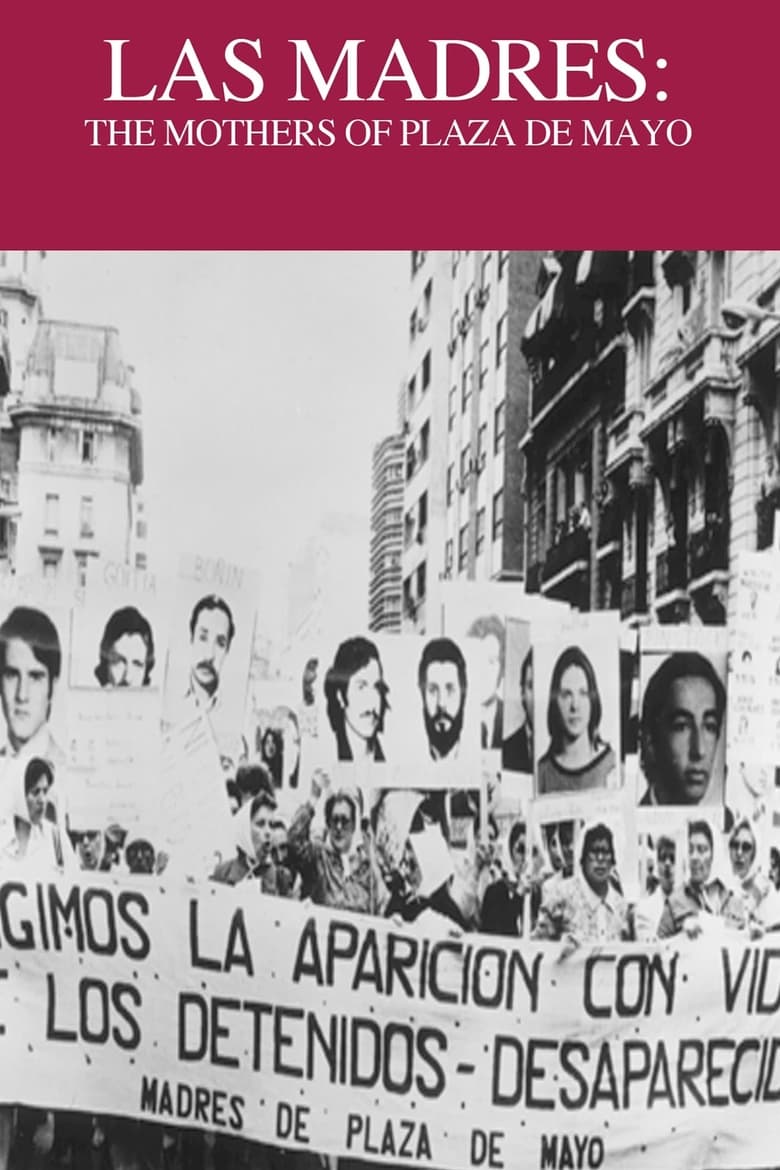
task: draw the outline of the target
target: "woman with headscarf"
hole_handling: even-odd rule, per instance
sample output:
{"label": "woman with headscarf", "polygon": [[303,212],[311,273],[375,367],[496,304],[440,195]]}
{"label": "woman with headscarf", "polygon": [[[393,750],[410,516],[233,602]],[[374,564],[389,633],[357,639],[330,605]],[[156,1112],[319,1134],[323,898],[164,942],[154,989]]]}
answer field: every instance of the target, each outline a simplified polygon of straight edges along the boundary
{"label": "woman with headscarf", "polygon": [[760,925],[764,924],[764,912],[772,885],[768,877],[760,871],[758,860],[758,845],[753,826],[747,817],[743,817],[734,824],[728,839],[728,852],[735,893],[742,903],[746,922]]}
{"label": "woman with headscarf", "polygon": [[24,773],[24,807],[20,806],[14,817],[14,832],[4,851],[6,856],[29,865],[40,871],[53,871],[74,870],[78,868],[70,841],[51,817],[53,810],[50,795],[54,780],[54,769],[49,761],[39,757],[34,757],[27,762]]}
{"label": "woman with headscarf", "polygon": [[293,886],[292,876],[289,870],[275,861],[272,853],[273,839],[272,825],[276,814],[276,802],[268,792],[262,790],[249,803],[244,805],[234,817],[236,832],[236,856],[219,864],[212,875],[213,880],[231,885],[235,885],[246,880],[258,880],[263,893],[285,897],[290,896]]}
{"label": "woman with headscarf", "polygon": [[559,657],[552,672],[547,717],[550,742],[547,750],[538,762],[537,773],[538,793],[542,795],[559,792],[569,792],[608,787],[616,771],[616,758],[612,747],[602,739],[600,732],[602,705],[594,669],[587,655],[577,646],[569,646]]}

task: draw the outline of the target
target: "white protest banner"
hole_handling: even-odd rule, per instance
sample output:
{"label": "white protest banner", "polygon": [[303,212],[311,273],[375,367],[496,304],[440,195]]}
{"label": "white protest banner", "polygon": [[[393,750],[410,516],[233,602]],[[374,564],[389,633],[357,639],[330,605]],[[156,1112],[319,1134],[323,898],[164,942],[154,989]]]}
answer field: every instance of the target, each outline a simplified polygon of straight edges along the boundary
{"label": "white protest banner", "polygon": [[178,888],[157,881],[58,883],[26,881],[22,871],[0,886],[0,1098],[43,1107],[125,1115],[335,1154],[464,1170],[474,1166],[657,1168],[663,1164],[742,1168],[772,1164],[776,1156],[775,1118],[780,1092],[780,1041],[773,1024],[780,1002],[780,948],[747,944],[728,932],[651,951],[626,944],[583,949],[561,960],[559,947],[504,942],[488,936],[400,931],[387,920],[331,912],[258,894],[257,886]]}

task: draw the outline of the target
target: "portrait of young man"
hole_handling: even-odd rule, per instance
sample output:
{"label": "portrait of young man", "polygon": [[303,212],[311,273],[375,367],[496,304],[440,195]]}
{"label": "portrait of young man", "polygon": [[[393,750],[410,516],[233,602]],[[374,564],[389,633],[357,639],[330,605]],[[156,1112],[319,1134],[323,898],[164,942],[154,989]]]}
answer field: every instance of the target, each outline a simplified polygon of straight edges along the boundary
{"label": "portrait of young man", "polygon": [[724,683],[709,658],[697,651],[686,650],[671,653],[653,672],[646,685],[641,706],[639,739],[641,766],[647,785],[639,806],[686,806],[717,803],[722,797],[722,753],[720,749],[725,722],[726,694]]}

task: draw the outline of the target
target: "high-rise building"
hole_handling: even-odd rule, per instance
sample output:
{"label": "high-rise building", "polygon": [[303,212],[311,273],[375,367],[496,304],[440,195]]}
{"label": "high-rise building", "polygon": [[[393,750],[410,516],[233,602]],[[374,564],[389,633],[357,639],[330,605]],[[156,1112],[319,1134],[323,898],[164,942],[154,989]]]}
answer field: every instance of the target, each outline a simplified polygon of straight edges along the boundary
{"label": "high-rise building", "polygon": [[402,435],[390,435],[374,447],[372,463],[372,486],[373,490],[371,518],[369,602],[369,629],[378,632],[400,632],[402,606],[401,566],[403,537],[403,499],[405,443]]}
{"label": "high-rise building", "polygon": [[524,569],[523,464],[517,448],[528,422],[529,372],[520,347],[526,322],[536,303],[536,281],[540,252],[464,251],[460,252],[411,252],[409,340],[404,427],[406,441],[404,511],[403,595],[404,629],[433,629],[438,611],[440,581],[451,578],[486,579],[521,579]]}

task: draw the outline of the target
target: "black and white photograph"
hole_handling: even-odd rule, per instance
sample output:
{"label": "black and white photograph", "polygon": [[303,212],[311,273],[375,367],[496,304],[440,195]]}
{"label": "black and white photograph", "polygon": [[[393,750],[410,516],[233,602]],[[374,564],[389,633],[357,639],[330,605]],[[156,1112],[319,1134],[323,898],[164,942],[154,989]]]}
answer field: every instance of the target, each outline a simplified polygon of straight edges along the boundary
{"label": "black and white photograph", "polygon": [[[0,1170],[235,1170],[358,1166],[577,1166],[576,1141],[591,1140],[581,1164],[612,1170],[758,1170],[773,1163],[772,1063],[773,936],[780,927],[778,696],[776,353],[780,331],[780,252],[286,252],[0,253],[0,880]],[[650,1055],[624,1076],[627,1043]]]}
{"label": "black and white photograph", "polygon": [[639,725],[640,765],[645,787],[639,798],[639,807],[668,806],[715,806],[723,804],[726,736],[726,648],[722,638],[712,631],[686,631],[676,635],[672,631],[650,631],[643,632],[640,665],[641,696]]}
{"label": "black and white photograph", "polygon": [[539,642],[533,646],[534,678],[535,779],[537,795],[568,794],[619,788],[621,784],[620,766],[619,667],[618,626],[615,622],[611,638],[603,632],[589,634],[586,628],[563,631],[555,641]]}

